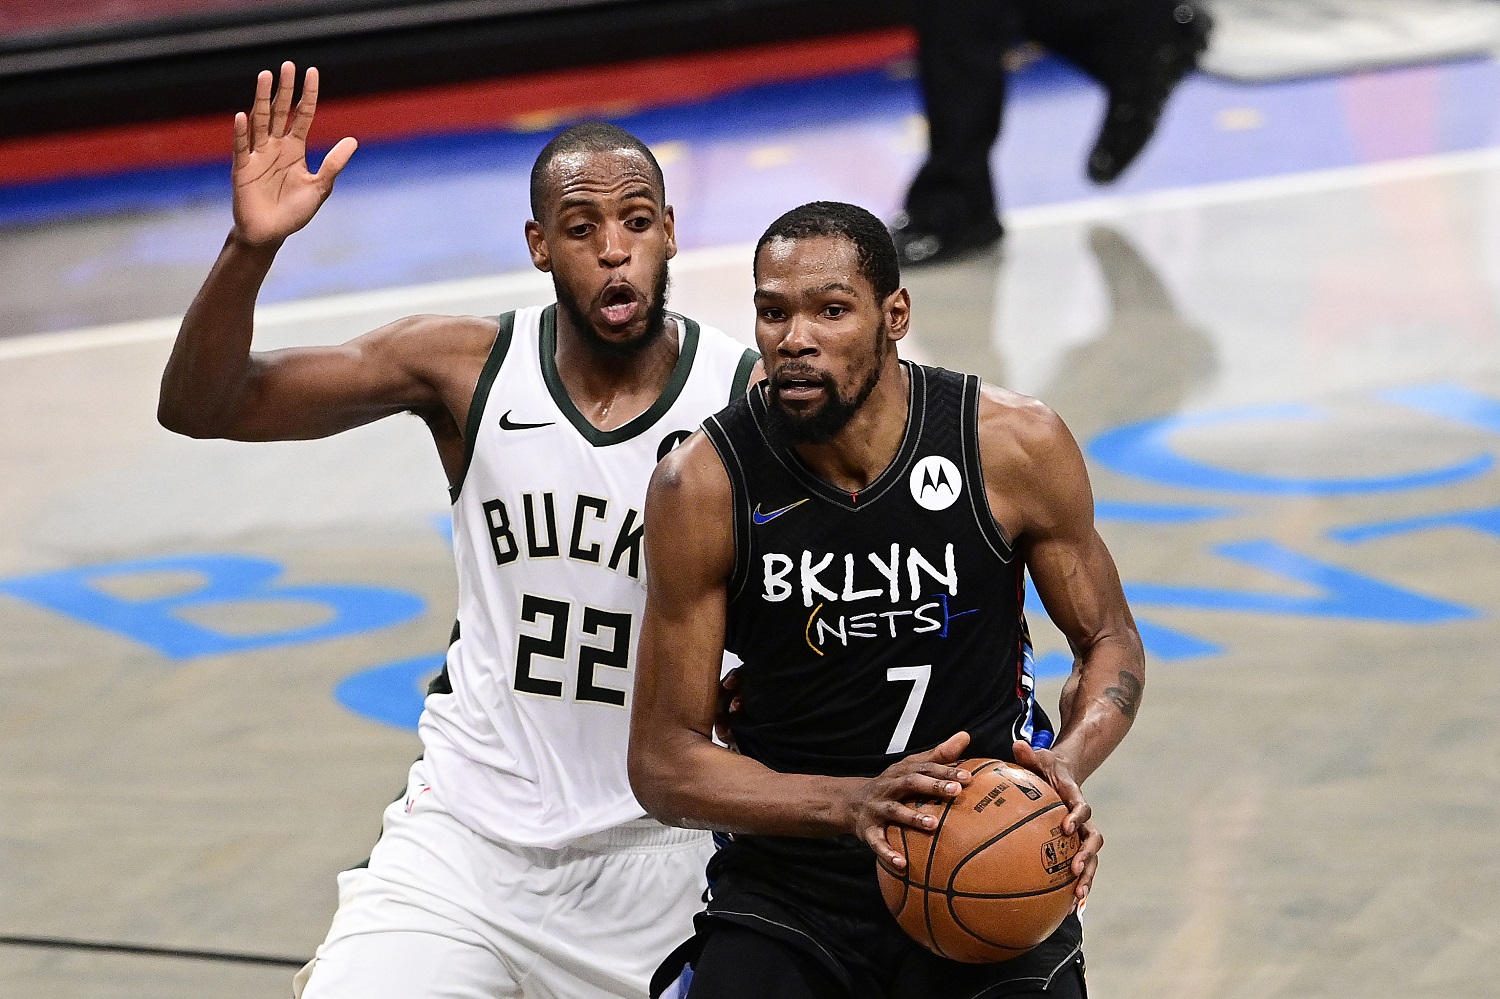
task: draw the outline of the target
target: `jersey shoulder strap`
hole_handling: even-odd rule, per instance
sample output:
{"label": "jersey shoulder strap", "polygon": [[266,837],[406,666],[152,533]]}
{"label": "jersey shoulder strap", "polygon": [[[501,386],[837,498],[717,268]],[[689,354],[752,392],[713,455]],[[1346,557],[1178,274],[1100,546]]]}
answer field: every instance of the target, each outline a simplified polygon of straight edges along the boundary
{"label": "jersey shoulder strap", "polygon": [[490,391],[509,350],[514,330],[516,313],[512,311],[492,318],[497,321],[498,330],[488,356],[479,376],[469,408],[464,433],[464,452],[463,461],[458,475],[450,487],[450,502],[457,502],[472,459],[485,408]]}
{"label": "jersey shoulder strap", "polygon": [[979,427],[979,412],[982,389],[981,379],[974,374],[960,375],[951,372],[961,381],[961,418],[959,427],[963,474],[965,480],[973,485],[968,491],[968,502],[981,535],[992,552],[1002,563],[1009,564],[1014,557],[1014,546],[1002,530],[991,509],[980,454]]}
{"label": "jersey shoulder strap", "polygon": [[685,332],[690,328],[694,331],[691,336],[696,342],[696,354],[691,377],[696,380],[695,390],[701,393],[695,400],[696,405],[711,404],[715,410],[745,394],[754,368],[760,357],[758,351],[746,348],[743,343],[719,329],[674,313],[669,313]]}
{"label": "jersey shoulder strap", "polygon": [[737,365],[731,385],[728,401],[732,403],[746,394],[753,369],[760,359],[760,353],[756,350],[747,348],[743,352]]}
{"label": "jersey shoulder strap", "polygon": [[731,602],[740,594],[749,576],[751,525],[751,502],[748,482],[751,466],[759,463],[751,452],[761,443],[761,430],[752,408],[752,400],[756,393],[741,389],[728,407],[704,420],[702,428],[718,454],[731,482],[733,515],[734,561],[727,589],[727,597]]}

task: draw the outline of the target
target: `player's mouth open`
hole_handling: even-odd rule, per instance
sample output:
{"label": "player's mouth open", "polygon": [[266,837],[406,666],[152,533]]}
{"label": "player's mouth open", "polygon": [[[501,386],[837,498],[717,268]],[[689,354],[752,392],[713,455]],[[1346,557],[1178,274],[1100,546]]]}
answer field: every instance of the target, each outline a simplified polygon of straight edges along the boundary
{"label": "player's mouth open", "polygon": [[627,285],[619,285],[607,289],[602,296],[602,304],[599,311],[607,325],[619,327],[625,325],[635,318],[640,306],[640,301],[634,289]]}
{"label": "player's mouth open", "polygon": [[777,393],[783,400],[806,400],[814,398],[824,391],[825,387],[823,379],[816,377],[795,376],[777,379]]}

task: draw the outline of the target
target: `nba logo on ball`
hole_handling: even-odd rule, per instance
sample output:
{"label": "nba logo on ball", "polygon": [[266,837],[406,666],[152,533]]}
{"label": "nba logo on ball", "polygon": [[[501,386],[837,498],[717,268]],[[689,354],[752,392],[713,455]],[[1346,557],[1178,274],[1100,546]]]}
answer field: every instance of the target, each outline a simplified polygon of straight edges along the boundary
{"label": "nba logo on ball", "polygon": [[946,457],[933,455],[920,459],[913,468],[909,480],[910,491],[915,501],[926,510],[940,511],[948,508],[957,500],[962,490],[962,479],[956,465]]}

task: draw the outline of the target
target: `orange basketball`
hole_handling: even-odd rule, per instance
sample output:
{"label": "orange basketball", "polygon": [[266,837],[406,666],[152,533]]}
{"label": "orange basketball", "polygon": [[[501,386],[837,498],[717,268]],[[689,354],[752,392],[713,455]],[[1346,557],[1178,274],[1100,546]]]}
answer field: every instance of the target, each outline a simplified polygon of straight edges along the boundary
{"label": "orange basketball", "polygon": [[877,861],[878,880],[889,909],[906,932],[936,954],[954,960],[976,963],[998,962],[1018,956],[1050,937],[1074,906],[1072,860],[1079,847],[1079,836],[1061,831],[1067,808],[1044,779],[1021,767],[991,759],[973,759],[956,764],[974,775],[972,783],[950,802],[921,802],[915,807],[939,819],[931,833],[893,825],[887,828],[888,842],[908,859],[907,868],[899,871]]}

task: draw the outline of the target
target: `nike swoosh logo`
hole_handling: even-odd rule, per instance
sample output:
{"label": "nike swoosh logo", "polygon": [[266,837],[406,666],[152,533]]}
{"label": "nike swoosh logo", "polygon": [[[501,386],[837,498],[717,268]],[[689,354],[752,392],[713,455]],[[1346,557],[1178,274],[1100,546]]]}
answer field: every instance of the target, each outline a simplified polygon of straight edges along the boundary
{"label": "nike swoosh logo", "polygon": [[518,423],[510,421],[511,411],[508,410],[499,420],[499,426],[504,430],[510,431],[519,430],[534,429],[553,425],[553,422],[537,423]]}
{"label": "nike swoosh logo", "polygon": [[753,522],[757,525],[763,525],[769,522],[808,501],[808,498],[804,498],[779,509],[763,514],[760,509],[759,503],[752,513]]}

